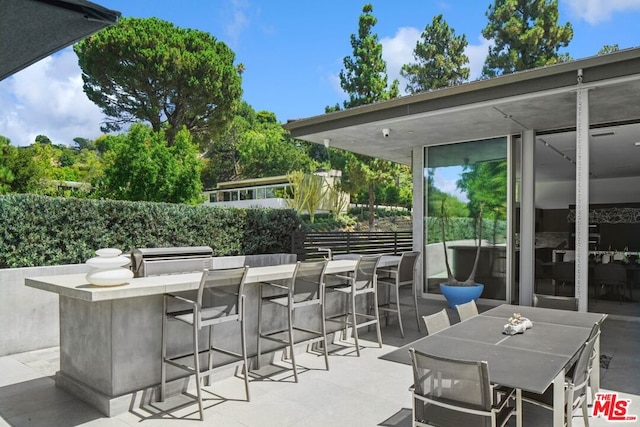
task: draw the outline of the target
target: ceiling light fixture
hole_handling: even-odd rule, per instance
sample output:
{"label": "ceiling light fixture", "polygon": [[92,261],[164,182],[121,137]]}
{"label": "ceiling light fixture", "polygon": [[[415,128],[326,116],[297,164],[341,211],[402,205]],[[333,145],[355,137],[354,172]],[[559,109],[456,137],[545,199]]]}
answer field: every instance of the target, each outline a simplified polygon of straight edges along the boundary
{"label": "ceiling light fixture", "polygon": [[[565,160],[568,161],[575,166],[576,165],[577,165],[576,161],[571,157],[561,151],[545,140],[541,138],[536,138],[536,142],[537,141],[541,143],[545,146],[553,151]],[[596,176],[591,172],[589,172],[589,176],[593,178]],[[573,149],[568,150],[573,152]]]}

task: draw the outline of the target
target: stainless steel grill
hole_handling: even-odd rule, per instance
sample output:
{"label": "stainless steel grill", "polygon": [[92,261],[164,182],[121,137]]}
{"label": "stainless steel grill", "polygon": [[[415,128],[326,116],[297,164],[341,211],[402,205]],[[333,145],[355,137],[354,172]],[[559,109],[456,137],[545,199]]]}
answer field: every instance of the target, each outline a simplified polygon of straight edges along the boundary
{"label": "stainless steel grill", "polygon": [[213,268],[213,251],[211,247],[205,246],[197,246],[195,247],[177,247],[155,248],[138,248],[133,250],[131,256],[131,263],[134,277],[143,277],[172,274],[195,272],[200,272],[206,268]]}

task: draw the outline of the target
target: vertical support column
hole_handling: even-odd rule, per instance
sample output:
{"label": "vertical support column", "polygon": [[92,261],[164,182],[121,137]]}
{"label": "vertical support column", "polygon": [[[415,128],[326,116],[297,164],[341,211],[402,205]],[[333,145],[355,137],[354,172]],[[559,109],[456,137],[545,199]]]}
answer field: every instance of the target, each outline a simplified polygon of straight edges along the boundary
{"label": "vertical support column", "polygon": [[416,280],[419,285],[420,294],[424,293],[424,274],[426,263],[426,257],[424,241],[424,207],[425,203],[424,182],[424,151],[423,147],[417,147],[412,149],[412,167],[413,189],[413,207],[412,211],[413,237],[413,250],[422,252],[422,258],[421,263],[416,274]]}
{"label": "vertical support column", "polygon": [[521,160],[521,175],[522,179],[520,197],[520,263],[519,286],[519,304],[525,306],[530,306],[532,303],[535,278],[535,131],[531,130],[525,130],[522,135]]}
{"label": "vertical support column", "polygon": [[575,295],[579,300],[579,312],[586,312],[588,308],[588,249],[589,239],[589,98],[588,89],[581,88],[582,70],[579,70],[578,79],[578,86],[576,102],[576,214],[575,237]]}
{"label": "vertical support column", "polygon": [[507,218],[506,222],[507,226],[506,273],[506,278],[505,282],[506,290],[506,302],[511,303],[514,299],[514,267],[517,260],[515,256],[516,252],[515,239],[515,186],[516,188],[515,166],[517,162],[515,157],[515,142],[513,136],[508,134],[507,139]]}

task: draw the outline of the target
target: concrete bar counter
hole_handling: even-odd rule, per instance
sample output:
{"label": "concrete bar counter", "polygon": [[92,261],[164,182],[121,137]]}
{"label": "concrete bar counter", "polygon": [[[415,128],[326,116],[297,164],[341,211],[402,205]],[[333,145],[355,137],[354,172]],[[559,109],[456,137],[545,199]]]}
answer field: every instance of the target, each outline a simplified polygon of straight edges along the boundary
{"label": "concrete bar counter", "polygon": [[[84,274],[77,274],[27,278],[24,285],[59,294],[60,328],[60,370],[56,375],[56,385],[88,403],[106,415],[113,416],[127,411],[136,397],[136,392],[153,390],[160,382],[162,323],[162,300],[165,293],[192,292],[198,288],[201,273],[188,273],[130,279],[126,285],[103,287],[88,284]],[[246,325],[248,352],[251,357],[256,355],[257,328],[257,312],[260,282],[288,279],[293,275],[294,263],[273,266],[251,267],[248,272],[245,289],[246,299]],[[168,348],[168,355],[184,355],[191,344],[191,335],[177,324],[169,323],[170,335],[173,341]],[[216,339],[228,342],[231,350],[239,350],[239,327],[233,323],[216,327]],[[344,273],[355,270],[356,260],[335,260],[328,263],[327,273]],[[268,326],[280,326],[287,321],[281,313],[265,311],[263,321]],[[334,297],[326,302],[327,315],[343,309],[343,300]],[[379,266],[397,265],[400,257],[384,256]],[[169,378],[177,378],[179,371],[168,370]],[[266,342],[264,351],[276,350],[276,342],[270,348]],[[337,327],[330,321],[327,325],[328,331]],[[206,343],[206,335],[203,329],[201,342]],[[225,360],[217,360],[216,364],[223,364]]]}

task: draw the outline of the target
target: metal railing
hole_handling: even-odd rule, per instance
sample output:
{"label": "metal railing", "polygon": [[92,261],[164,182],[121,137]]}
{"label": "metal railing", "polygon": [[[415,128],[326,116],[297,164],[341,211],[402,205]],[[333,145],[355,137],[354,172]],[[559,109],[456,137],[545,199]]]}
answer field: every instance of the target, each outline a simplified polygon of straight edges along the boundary
{"label": "metal railing", "polygon": [[412,231],[398,231],[396,232],[323,232],[295,233],[292,237],[292,253],[297,254],[299,260],[321,259],[327,256],[328,249],[333,256],[341,254],[355,253],[370,254],[399,254],[413,249]]}

